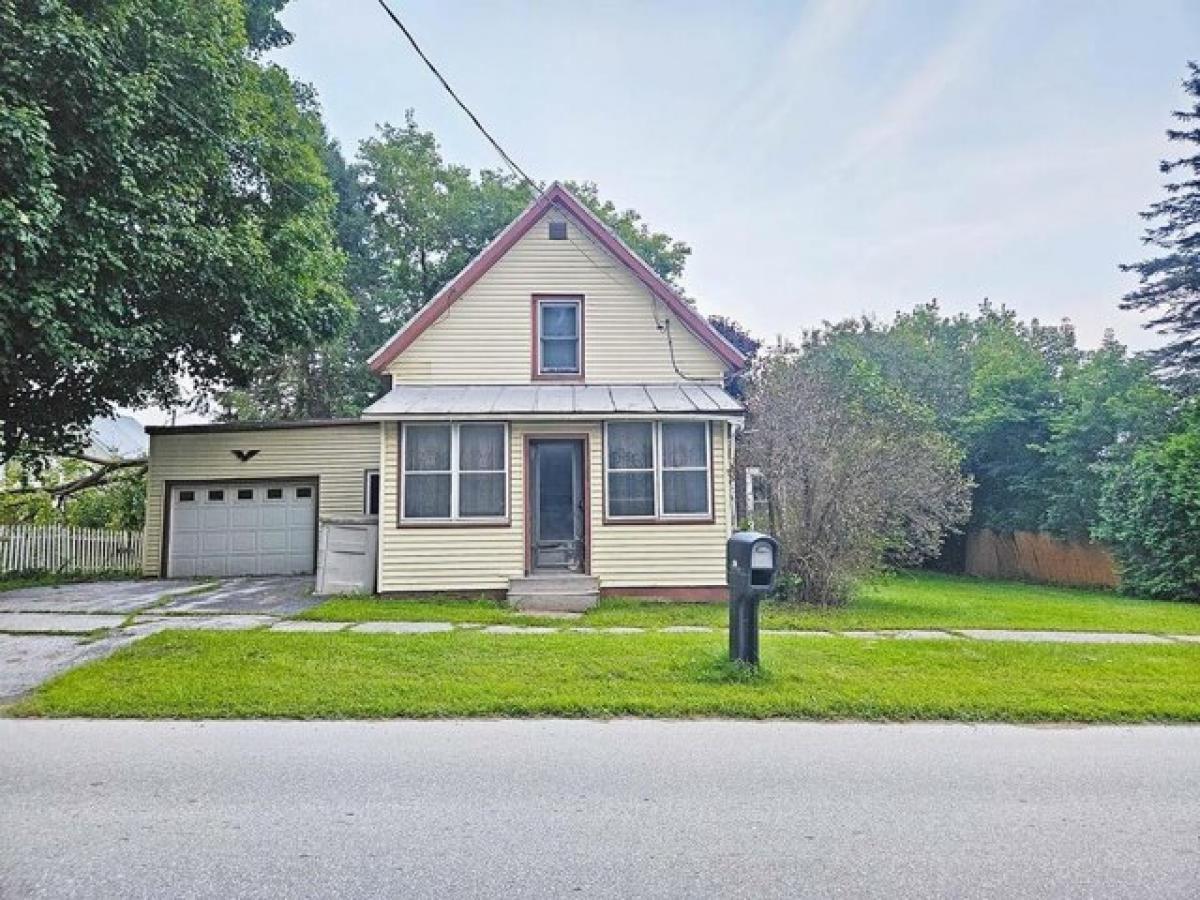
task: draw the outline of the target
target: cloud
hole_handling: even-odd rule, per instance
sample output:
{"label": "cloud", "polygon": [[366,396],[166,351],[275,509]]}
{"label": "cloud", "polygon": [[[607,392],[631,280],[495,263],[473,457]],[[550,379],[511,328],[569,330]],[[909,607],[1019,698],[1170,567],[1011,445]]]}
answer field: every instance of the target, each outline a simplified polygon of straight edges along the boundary
{"label": "cloud", "polygon": [[838,162],[838,170],[847,171],[884,152],[893,153],[903,148],[919,131],[927,119],[950,90],[965,79],[970,69],[980,59],[1002,11],[1000,6],[978,3],[969,5],[969,11],[940,47],[924,61],[887,101],[868,124],[851,137]]}
{"label": "cloud", "polygon": [[755,78],[751,86],[741,93],[732,112],[743,128],[748,127],[765,134],[772,132],[792,117],[794,109],[808,98],[813,90],[825,83],[831,65],[873,6],[875,0],[811,0],[782,42],[765,75]]}

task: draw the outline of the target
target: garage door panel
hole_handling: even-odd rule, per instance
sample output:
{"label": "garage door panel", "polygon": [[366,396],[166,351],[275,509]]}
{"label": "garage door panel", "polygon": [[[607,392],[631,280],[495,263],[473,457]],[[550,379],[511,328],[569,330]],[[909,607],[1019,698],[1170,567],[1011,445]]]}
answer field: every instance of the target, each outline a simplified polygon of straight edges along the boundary
{"label": "garage door panel", "polygon": [[202,511],[200,521],[200,528],[207,530],[214,529],[227,528],[229,524],[229,517],[228,510],[220,506],[212,505],[205,505]]}
{"label": "garage door panel", "polygon": [[234,529],[253,529],[258,527],[261,517],[260,509],[249,503],[235,505],[229,512],[229,526]]}
{"label": "garage door panel", "polygon": [[230,536],[228,532],[224,531],[211,531],[207,530],[199,533],[200,541],[200,550],[203,554],[226,553],[230,548]]}
{"label": "garage door panel", "polygon": [[290,574],[309,574],[313,573],[316,521],[316,496],[312,486],[294,483],[262,482],[248,485],[214,484],[173,488],[170,500],[171,514],[168,560],[168,575],[179,577]]}

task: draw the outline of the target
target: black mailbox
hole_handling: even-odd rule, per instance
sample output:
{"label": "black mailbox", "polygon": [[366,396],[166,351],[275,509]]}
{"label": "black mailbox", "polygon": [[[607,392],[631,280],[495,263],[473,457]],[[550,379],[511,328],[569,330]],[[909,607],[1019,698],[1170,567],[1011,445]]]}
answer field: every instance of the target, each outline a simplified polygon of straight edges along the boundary
{"label": "black mailbox", "polygon": [[752,665],[759,664],[758,606],[762,597],[771,591],[775,584],[779,565],[779,543],[772,537],[756,532],[734,532],[727,542],[727,582],[729,590],[729,635],[731,659]]}

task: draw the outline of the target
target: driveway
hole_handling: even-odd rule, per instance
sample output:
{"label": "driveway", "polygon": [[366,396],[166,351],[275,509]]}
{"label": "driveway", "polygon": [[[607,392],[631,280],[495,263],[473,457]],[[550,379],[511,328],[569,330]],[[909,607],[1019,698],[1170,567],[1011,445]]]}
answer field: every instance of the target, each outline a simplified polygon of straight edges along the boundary
{"label": "driveway", "polygon": [[1200,792],[1200,727],[1110,728],[645,721],[579,722],[539,721],[346,723],[1,721],[0,897],[140,897],[431,897],[1009,898],[1014,897],[1196,898],[1200,872],[1196,798]]}
{"label": "driveway", "polygon": [[152,610],[157,613],[241,613],[275,615],[293,615],[319,603],[321,599],[311,595],[313,580],[311,576],[289,577],[238,577],[208,581],[175,579],[148,579],[124,581],[102,581],[26,588],[0,593],[0,613],[127,614]]}
{"label": "driveway", "polygon": [[240,577],[207,582],[176,580],[105,581],[27,588],[0,593],[0,701],[13,698],[69,668],[106,655],[146,635],[169,628],[251,628],[270,623],[280,616],[294,615],[322,601],[312,595],[312,577],[300,577]]}

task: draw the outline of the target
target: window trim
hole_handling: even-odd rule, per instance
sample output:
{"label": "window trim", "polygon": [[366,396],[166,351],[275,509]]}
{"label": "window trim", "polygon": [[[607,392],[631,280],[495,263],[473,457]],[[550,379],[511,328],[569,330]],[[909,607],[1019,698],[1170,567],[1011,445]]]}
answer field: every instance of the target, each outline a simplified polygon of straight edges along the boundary
{"label": "window trim", "polygon": [[[362,507],[364,516],[379,516],[382,509],[382,484],[380,468],[366,468],[363,475],[363,500]],[[375,496],[377,508],[375,512],[370,512],[371,490],[371,479],[376,481],[376,491]]]}
{"label": "window trim", "polygon": [[[537,381],[581,382],[585,380],[586,367],[585,352],[586,347],[585,302],[585,295],[568,293],[533,293],[531,297],[531,379]],[[578,372],[543,372],[541,365],[541,335],[542,307],[547,304],[574,304],[577,308],[577,326]]]}
{"label": "window trim", "polygon": [[[510,425],[507,421],[482,420],[444,421],[426,421],[398,422],[398,466],[397,527],[408,528],[508,527],[511,523],[511,442]],[[451,489],[449,517],[406,517],[404,500],[407,476],[405,464],[407,428],[411,426],[449,426],[451,431],[450,464],[450,481]],[[504,511],[500,516],[479,516],[463,517],[458,515],[460,463],[459,454],[460,430],[463,425],[472,426],[483,425],[500,426],[503,430],[503,466],[504,487],[503,491]],[[482,474],[482,470],[467,470],[467,474]],[[445,470],[430,470],[430,474],[441,473]],[[495,474],[502,470],[488,470]]]}
{"label": "window trim", "polygon": [[[653,516],[612,516],[609,511],[609,437],[610,424],[644,421],[640,419],[623,418],[606,420],[603,424],[602,495],[602,524],[625,525],[684,525],[711,524],[715,522],[715,489],[713,420],[680,419],[652,420],[652,440],[654,447],[654,487],[655,512]],[[663,489],[662,440],[661,430],[664,423],[697,421],[704,425],[708,490],[707,495],[707,510],[703,513],[663,513]],[[670,471],[699,471],[690,466]],[[614,471],[647,471],[618,469]]]}

